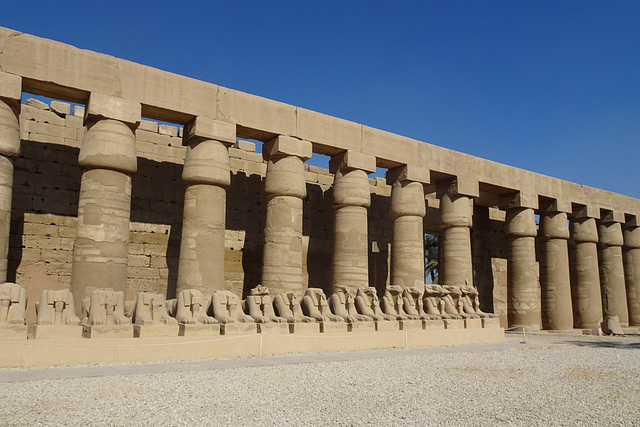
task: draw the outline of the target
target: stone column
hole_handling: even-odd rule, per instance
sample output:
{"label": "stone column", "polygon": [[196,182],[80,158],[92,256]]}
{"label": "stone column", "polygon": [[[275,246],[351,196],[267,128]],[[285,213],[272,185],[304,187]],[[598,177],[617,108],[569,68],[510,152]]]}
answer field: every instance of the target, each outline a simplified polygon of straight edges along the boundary
{"label": "stone column", "polygon": [[389,170],[387,174],[387,183],[392,185],[391,194],[390,216],[393,221],[393,234],[391,252],[391,285],[397,285],[403,288],[412,287],[423,287],[425,282],[424,237],[423,219],[426,213],[426,209],[424,193],[424,185],[429,183],[428,170],[407,165]]}
{"label": "stone column", "polygon": [[516,207],[507,210],[505,224],[505,232],[508,242],[507,268],[508,286],[507,292],[508,300],[508,325],[523,325],[527,331],[540,330],[540,295],[536,265],[535,238],[537,234],[534,211],[532,208]]}
{"label": "stone column", "polygon": [[575,268],[574,300],[578,326],[584,329],[600,328],[603,321],[597,247],[598,237],[596,222],[594,218],[584,217],[579,217],[571,219],[570,228],[572,242],[575,246]]}
{"label": "stone column", "polygon": [[370,205],[370,195],[368,174],[374,172],[376,167],[375,157],[354,151],[347,151],[332,158],[330,162],[330,169],[334,175],[334,200],[333,207],[335,212],[334,223],[334,245],[332,271],[331,293],[339,287],[345,287],[355,293],[358,288],[368,287],[368,232],[367,209]]}
{"label": "stone column", "polygon": [[85,120],[87,127],[79,153],[79,164],[83,171],[79,195],[77,228],[73,251],[73,260],[71,276],[71,290],[74,296],[76,311],[80,313],[82,300],[87,287],[112,288],[117,291],[126,291],[127,281],[128,249],[132,175],[137,171],[136,142],[134,130],[138,125],[141,117],[141,105],[136,102],[95,93],[91,93],[86,109]]}
{"label": "stone column", "polygon": [[264,232],[265,238],[263,258],[262,285],[269,287],[272,293],[294,292],[300,297],[304,294],[302,265],[303,257],[303,200],[306,196],[306,186],[304,164],[312,155],[312,143],[287,136],[279,136],[263,145],[263,157],[268,161],[265,182],[265,189],[267,204],[266,220]]}
{"label": "stone column", "polygon": [[541,214],[539,236],[542,243],[540,266],[540,274],[542,317],[542,324],[544,329],[553,330],[566,330],[573,329],[573,313],[571,295],[570,272],[568,246],[569,230],[567,214],[563,212],[548,211]]}
{"label": "stone column", "polygon": [[[439,284],[453,286],[473,285],[473,268],[471,246],[470,229],[472,225],[472,197],[468,194],[461,194],[458,189],[461,180],[454,180],[453,183],[441,186],[437,191],[440,202],[440,228],[442,232],[440,236],[440,254],[441,264],[439,268],[440,277]],[[477,183],[473,186],[477,189]]]}
{"label": "stone column", "polygon": [[627,300],[629,315],[629,326],[640,326],[640,227],[628,225],[623,229],[624,245],[624,249],[623,253],[624,257],[625,277],[627,296]]}
{"label": "stone column", "polygon": [[20,138],[19,111],[22,92],[22,82],[21,77],[0,72],[0,284],[6,282],[7,278],[8,256],[9,247],[13,180],[13,158],[20,154]]}
{"label": "stone column", "polygon": [[183,144],[187,147],[182,177],[184,185],[186,186],[184,204],[182,231],[176,293],[186,289],[196,289],[208,295],[217,290],[224,290],[225,238],[226,203],[226,189],[230,183],[230,172],[228,146],[236,141],[236,130],[234,124],[218,121],[205,117],[198,117],[184,128]]}
{"label": "stone column", "polygon": [[625,285],[625,281],[622,255],[623,237],[621,223],[607,220],[601,220],[598,226],[600,257],[600,277],[602,293],[603,316],[619,316],[620,325],[624,327],[629,325],[629,319]]}

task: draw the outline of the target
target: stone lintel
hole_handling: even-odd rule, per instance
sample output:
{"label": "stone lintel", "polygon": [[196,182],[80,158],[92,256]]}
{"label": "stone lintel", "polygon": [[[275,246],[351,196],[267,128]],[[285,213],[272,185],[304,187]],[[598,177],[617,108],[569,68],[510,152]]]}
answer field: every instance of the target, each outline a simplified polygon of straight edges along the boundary
{"label": "stone lintel", "polygon": [[85,111],[85,122],[90,118],[97,118],[118,120],[131,126],[137,127],[141,119],[141,104],[137,102],[125,99],[102,94],[97,92],[91,92]]}
{"label": "stone lintel", "polygon": [[615,210],[611,210],[600,208],[600,217],[601,221],[607,223],[612,222],[621,223],[625,223],[625,216],[623,212]]}
{"label": "stone lintel", "polygon": [[572,203],[572,216],[577,219],[585,218],[589,218],[600,219],[600,209],[592,205],[583,205]]}
{"label": "stone lintel", "polygon": [[22,93],[22,78],[19,76],[2,72],[0,72],[0,97],[10,101],[15,101],[19,103],[21,101]]}
{"label": "stone lintel", "polygon": [[376,172],[376,158],[373,156],[352,150],[348,150],[344,152],[336,155],[331,158],[329,165],[330,172],[335,174],[339,169],[348,170],[352,170],[357,169],[365,171],[367,174]]}
{"label": "stone lintel", "polygon": [[267,160],[272,157],[285,156],[295,156],[305,161],[311,158],[313,153],[312,150],[312,146],[311,142],[288,136],[280,135],[275,138],[265,143],[263,147],[263,157]]}
{"label": "stone lintel", "polygon": [[419,182],[423,184],[430,184],[430,171],[426,168],[420,167],[413,165],[404,165],[398,167],[389,169],[386,174],[386,181],[388,185],[392,185],[395,181],[400,181]]}
{"label": "stone lintel", "polygon": [[524,193],[520,191],[515,191],[517,192],[507,194],[500,196],[500,202],[499,204],[501,209],[506,209],[519,207],[524,208],[538,209],[538,196],[534,194]]}
{"label": "stone lintel", "polygon": [[205,140],[214,140],[219,141],[228,145],[236,144],[236,125],[231,123],[224,122],[203,116],[198,116],[190,122],[185,125],[183,133],[183,145],[185,146],[194,140],[198,141]]}
{"label": "stone lintel", "polygon": [[441,198],[444,193],[447,193],[451,195],[456,196],[479,197],[480,193],[479,188],[479,181],[477,180],[458,176],[458,177],[436,183],[436,193],[438,198]]}

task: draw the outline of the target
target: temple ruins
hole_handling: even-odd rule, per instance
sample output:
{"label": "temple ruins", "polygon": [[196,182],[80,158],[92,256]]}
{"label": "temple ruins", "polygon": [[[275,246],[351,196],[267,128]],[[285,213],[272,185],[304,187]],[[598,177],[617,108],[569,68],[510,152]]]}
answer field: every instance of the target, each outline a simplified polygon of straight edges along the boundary
{"label": "temple ruins", "polygon": [[[502,342],[505,329],[595,332],[607,321],[623,332],[637,332],[640,325],[640,200],[507,166],[334,117],[0,27],[0,340],[3,344],[0,366],[150,360],[265,354],[305,351]],[[440,236],[440,283],[425,283],[424,234]],[[328,169],[309,164],[313,156],[327,156]],[[54,99],[48,103],[29,98],[32,94]],[[55,341],[58,350],[52,352],[45,346]]]}

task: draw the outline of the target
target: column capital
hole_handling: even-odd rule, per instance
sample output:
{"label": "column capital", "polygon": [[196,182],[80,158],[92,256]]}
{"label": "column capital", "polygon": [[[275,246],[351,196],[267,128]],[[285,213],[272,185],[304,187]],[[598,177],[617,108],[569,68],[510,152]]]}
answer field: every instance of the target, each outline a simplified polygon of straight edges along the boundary
{"label": "column capital", "polygon": [[335,174],[339,170],[345,171],[358,169],[363,171],[368,174],[376,171],[376,158],[373,156],[352,150],[348,150],[336,155],[331,158],[329,165],[330,172]]}
{"label": "column capital", "polygon": [[294,156],[300,158],[303,162],[310,159],[313,153],[312,148],[312,143],[308,141],[284,135],[280,135],[275,138],[265,143],[263,147],[263,157],[266,161],[270,158],[277,157]]}
{"label": "column capital", "polygon": [[122,122],[135,129],[139,125],[141,118],[141,104],[137,102],[125,99],[102,94],[97,92],[91,92],[85,111],[85,123],[90,120],[110,119]]}
{"label": "column capital", "polygon": [[621,223],[601,220],[598,225],[599,244],[601,247],[614,246],[623,246],[624,242]]}
{"label": "column capital", "polygon": [[535,214],[533,208],[515,207],[507,210],[505,222],[505,235],[512,238],[525,237],[536,237],[537,231],[535,220]]}
{"label": "column capital", "polygon": [[198,116],[184,126],[183,139],[183,146],[206,140],[213,140],[221,142],[228,146],[236,142],[236,127],[234,124],[216,120],[203,116]]}
{"label": "column capital", "polygon": [[565,212],[549,211],[545,211],[540,216],[539,235],[544,242],[550,239],[569,239],[570,236],[567,216]]}
{"label": "column capital", "polygon": [[0,72],[0,97],[6,100],[15,102],[20,103],[22,96],[22,77],[8,73]]}
{"label": "column capital", "polygon": [[640,249],[640,227],[636,226],[626,226],[628,227],[623,227],[624,247],[631,249]]}
{"label": "column capital", "polygon": [[584,217],[577,217],[572,219],[570,223],[571,235],[571,239],[576,243],[598,243],[598,235],[596,222],[594,218]]}
{"label": "column capital", "polygon": [[389,169],[386,173],[386,181],[388,185],[392,185],[398,181],[402,182],[406,181],[411,182],[418,182],[424,184],[430,184],[429,170],[426,168],[408,164]]}

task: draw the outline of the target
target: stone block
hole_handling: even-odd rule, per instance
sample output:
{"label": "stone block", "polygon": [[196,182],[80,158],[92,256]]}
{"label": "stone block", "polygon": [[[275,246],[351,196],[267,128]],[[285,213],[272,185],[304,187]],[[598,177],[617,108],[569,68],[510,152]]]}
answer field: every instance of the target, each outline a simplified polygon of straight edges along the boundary
{"label": "stone block", "polygon": [[142,131],[146,131],[154,133],[158,133],[159,127],[158,122],[147,120],[140,120],[140,124],[138,128],[138,130]]}
{"label": "stone block", "polygon": [[60,126],[65,126],[65,119],[60,117],[56,114],[52,112],[47,110],[43,110],[32,107],[28,105],[24,105],[21,110],[21,119],[25,120],[48,123],[53,124]]}
{"label": "stone block", "polygon": [[71,106],[69,103],[57,101],[53,100],[55,101],[51,101],[51,110],[55,113],[61,116],[65,116],[70,114],[71,112]]}
{"label": "stone block", "polygon": [[376,322],[372,321],[359,321],[357,322],[351,322],[347,323],[347,328],[348,332],[376,332]]}
{"label": "stone block", "polygon": [[464,319],[465,325],[465,329],[478,329],[482,328],[482,319],[478,318],[473,318],[475,319]]}
{"label": "stone block", "polygon": [[125,325],[96,325],[92,326],[88,325],[83,325],[83,330],[82,335],[86,338],[94,338],[98,339],[109,338],[133,338],[133,325],[129,324]]}
{"label": "stone block", "polygon": [[141,119],[141,103],[125,99],[106,95],[96,92],[91,92],[85,113],[85,117],[92,117],[117,120],[129,124],[137,124]]}
{"label": "stone block", "polygon": [[419,182],[425,184],[430,184],[430,173],[429,169],[412,165],[404,165],[396,168],[389,169],[386,174],[386,179],[384,183],[390,185],[397,181],[402,181]]}
{"label": "stone block", "polygon": [[500,328],[500,319],[496,317],[497,318],[482,318],[482,327],[485,328]]}
{"label": "stone block", "polygon": [[333,173],[340,169],[350,170],[357,169],[362,170],[368,173],[372,173],[376,171],[376,158],[373,156],[352,150],[348,150],[343,153],[333,156],[329,163],[329,170]]}
{"label": "stone block", "polygon": [[[79,129],[83,128],[83,118],[71,115],[67,115],[65,118],[65,127],[75,129]],[[78,137],[77,132],[75,136],[76,139]]]}
{"label": "stone block", "polygon": [[40,110],[50,110],[49,105],[42,101],[33,98],[29,98],[26,102],[26,105]]}
{"label": "stone block", "polygon": [[20,325],[4,324],[0,326],[0,340],[27,340],[27,329],[28,329],[26,325]]}
{"label": "stone block", "polygon": [[79,117],[84,118],[85,112],[85,107],[77,105],[75,105],[73,109],[72,115],[76,117]]}
{"label": "stone block", "polygon": [[178,336],[217,336],[222,334],[221,325],[217,324],[209,324],[198,323],[194,324],[179,324],[179,329]]}
{"label": "stone block", "polygon": [[400,322],[401,326],[401,330],[413,330],[424,329],[423,326],[423,321],[421,320],[401,320]]}
{"label": "stone block", "polygon": [[232,123],[216,120],[202,116],[198,116],[184,127],[183,141],[183,145],[187,145],[189,141],[194,138],[202,140],[207,139],[215,140],[231,144],[235,144],[236,140],[236,126]]}
{"label": "stone block", "polygon": [[445,328],[445,324],[443,320],[437,319],[435,320],[429,319],[423,321],[424,326],[426,330],[444,330]]}
{"label": "stone block", "polygon": [[444,321],[445,325],[445,329],[464,329],[465,327],[465,320],[463,319],[445,319]]}
{"label": "stone block", "polygon": [[346,322],[320,322],[320,333],[344,333],[348,332],[348,327]]}
{"label": "stone block", "polygon": [[379,321],[375,321],[375,330],[378,331],[396,331],[401,330],[401,325],[399,321],[395,320],[383,320]]}
{"label": "stone block", "polygon": [[158,133],[165,135],[168,135],[172,137],[177,137],[178,135],[178,130],[177,126],[170,125],[164,124],[160,124],[162,125],[158,125]]}
{"label": "stone block", "polygon": [[22,78],[19,76],[2,72],[0,72],[0,97],[11,100],[16,101],[20,101],[22,97]]}
{"label": "stone block", "polygon": [[298,322],[296,323],[289,323],[289,332],[296,334],[315,334],[320,333],[320,323],[315,322],[309,323]]}
{"label": "stone block", "polygon": [[289,323],[283,323],[269,322],[267,323],[257,323],[257,332],[265,334],[283,334],[285,335],[290,333]]}
{"label": "stone block", "polygon": [[234,147],[240,150],[251,152],[255,152],[256,148],[256,144],[253,142],[245,140],[237,140]]}
{"label": "stone block", "polygon": [[239,335],[254,334],[258,332],[257,325],[258,324],[249,322],[245,323],[239,322],[235,323],[220,324],[220,335]]}
{"label": "stone block", "polygon": [[312,154],[312,144],[308,141],[282,135],[277,137],[264,144],[263,149],[263,156],[267,158],[275,156],[297,156],[305,161],[311,158]]}
{"label": "stone block", "polygon": [[174,337],[179,335],[179,324],[167,325],[158,325],[150,324],[148,325],[134,325],[133,328],[134,337],[137,338],[162,337]]}
{"label": "stone block", "polygon": [[78,325],[71,325],[54,324],[50,325],[34,325],[34,339],[81,339],[83,336],[83,327]]}

